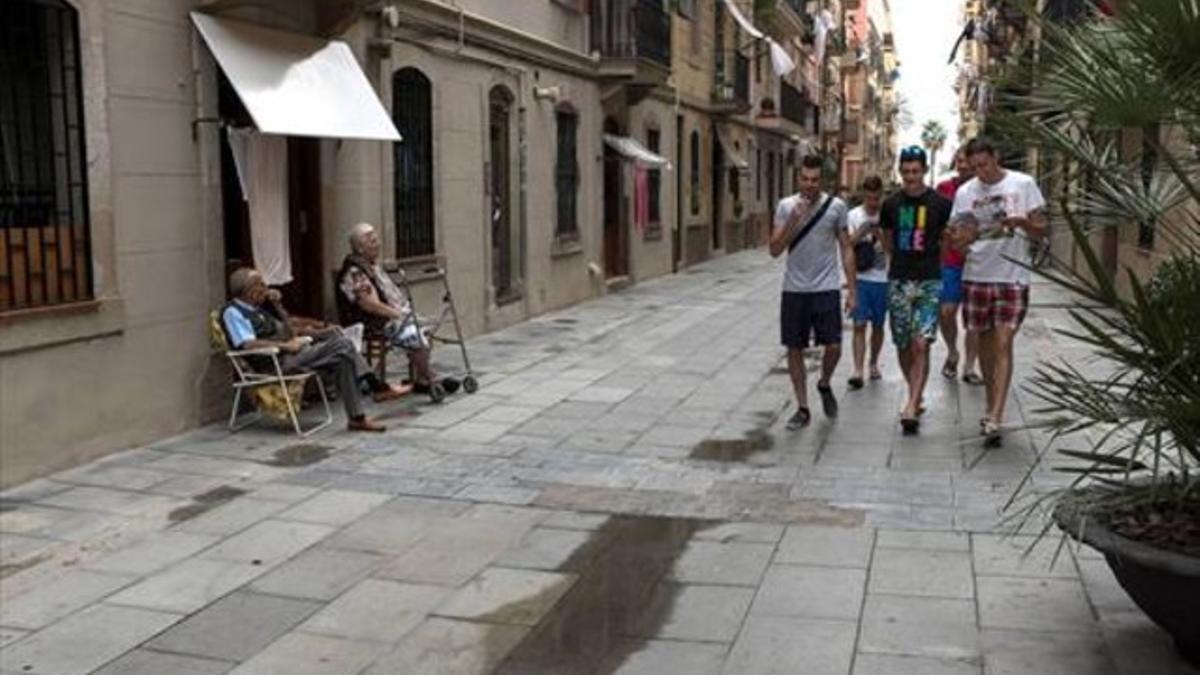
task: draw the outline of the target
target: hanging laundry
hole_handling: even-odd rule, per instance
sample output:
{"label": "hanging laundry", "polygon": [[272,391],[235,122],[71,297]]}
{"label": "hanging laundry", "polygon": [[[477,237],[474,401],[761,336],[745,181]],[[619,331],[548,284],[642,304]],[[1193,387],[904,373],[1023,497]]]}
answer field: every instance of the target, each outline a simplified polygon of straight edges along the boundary
{"label": "hanging laundry", "polygon": [[287,137],[232,130],[229,135],[231,149],[240,143],[244,158],[239,165],[237,150],[234,154],[244,197],[248,204],[252,252],[255,266],[262,274],[268,285],[276,286],[291,282],[293,278],[290,257],[288,201],[288,166]]}
{"label": "hanging laundry", "polygon": [[649,225],[649,171],[644,167],[636,164],[633,169],[634,173],[634,223],[639,232],[644,232]]}
{"label": "hanging laundry", "polygon": [[768,37],[766,40],[769,46],[773,70],[777,76],[783,77],[791,73],[795,69],[796,64],[784,48],[772,39]]}

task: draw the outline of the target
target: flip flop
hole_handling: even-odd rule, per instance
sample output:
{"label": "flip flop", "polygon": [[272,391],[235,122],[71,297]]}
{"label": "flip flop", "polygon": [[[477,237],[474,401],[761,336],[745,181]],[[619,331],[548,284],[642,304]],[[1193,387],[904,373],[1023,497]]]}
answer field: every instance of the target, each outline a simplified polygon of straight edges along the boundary
{"label": "flip flop", "polygon": [[920,420],[915,417],[907,417],[901,416],[900,421],[902,429],[904,435],[914,435],[919,432]]}
{"label": "flip flop", "polygon": [[984,446],[990,448],[999,447],[1002,443],[1001,427],[996,423],[989,420],[983,425]]}
{"label": "flip flop", "polygon": [[870,373],[870,379],[874,381],[877,380],[881,380],[883,376],[881,372],[877,370],[875,370]]}
{"label": "flip flop", "polygon": [[966,372],[962,377],[962,379],[965,383],[976,386],[984,384],[983,378],[978,374],[974,372]]}
{"label": "flip flop", "polygon": [[946,379],[955,380],[957,376],[958,361],[947,359],[942,368],[941,373]]}
{"label": "flip flop", "polygon": [[848,385],[851,390],[858,390],[863,388],[864,382],[862,377],[855,376],[848,379]]}

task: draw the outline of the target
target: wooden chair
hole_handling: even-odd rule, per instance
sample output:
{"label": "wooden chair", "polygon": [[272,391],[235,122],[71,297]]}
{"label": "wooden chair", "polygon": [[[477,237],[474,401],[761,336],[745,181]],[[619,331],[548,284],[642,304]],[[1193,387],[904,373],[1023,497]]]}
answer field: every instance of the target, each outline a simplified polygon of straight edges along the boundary
{"label": "wooden chair", "polygon": [[[378,326],[373,328],[367,324],[363,324],[363,356],[376,373],[380,379],[386,381],[388,354],[391,348],[390,344],[383,332]],[[350,315],[349,301],[340,290],[340,270],[334,270],[332,274],[333,286],[339,325],[346,326],[351,322]]]}
{"label": "wooden chair", "polygon": [[[232,385],[235,391],[228,424],[230,431],[237,432],[261,418],[263,414],[283,422],[289,422],[299,436],[306,437],[330,424],[334,420],[323,382],[315,371],[284,375],[279,361],[277,348],[234,350],[230,348],[219,311],[212,311],[209,317],[209,338],[214,351],[225,354],[232,366],[234,377]],[[324,420],[306,429],[301,426],[298,416],[305,388],[309,381],[315,381],[325,413]],[[239,422],[239,408],[244,391],[256,410]],[[253,357],[269,358],[272,366],[264,371],[255,369],[249,364]]]}

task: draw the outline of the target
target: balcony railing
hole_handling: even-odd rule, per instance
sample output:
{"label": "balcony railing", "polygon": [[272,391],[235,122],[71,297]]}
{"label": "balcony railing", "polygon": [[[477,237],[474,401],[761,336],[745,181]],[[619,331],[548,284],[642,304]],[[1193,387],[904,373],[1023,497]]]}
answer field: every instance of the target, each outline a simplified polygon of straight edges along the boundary
{"label": "balcony railing", "polygon": [[597,51],[604,57],[621,58],[645,58],[667,67],[671,66],[671,14],[664,10],[661,0],[596,0],[590,3],[591,37],[592,50]]}
{"label": "balcony railing", "polygon": [[732,52],[732,58],[718,58],[716,72],[716,82],[714,94],[714,101],[721,103],[735,103],[749,106],[750,72],[750,59],[738,52]]}
{"label": "balcony railing", "polygon": [[781,82],[780,99],[780,110],[782,118],[801,126],[806,125],[811,104],[800,90],[786,82]]}

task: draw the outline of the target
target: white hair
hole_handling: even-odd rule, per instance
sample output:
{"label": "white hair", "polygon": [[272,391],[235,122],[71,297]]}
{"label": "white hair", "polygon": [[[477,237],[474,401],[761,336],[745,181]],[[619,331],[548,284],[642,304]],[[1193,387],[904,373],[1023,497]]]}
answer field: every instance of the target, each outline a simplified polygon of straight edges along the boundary
{"label": "white hair", "polygon": [[362,241],[365,236],[375,231],[374,226],[364,221],[353,226],[350,230],[348,237],[348,242],[353,253],[361,253]]}
{"label": "white hair", "polygon": [[242,267],[235,270],[230,274],[228,282],[229,290],[232,297],[237,298],[241,298],[256,279],[262,276],[256,269],[249,267]]}

